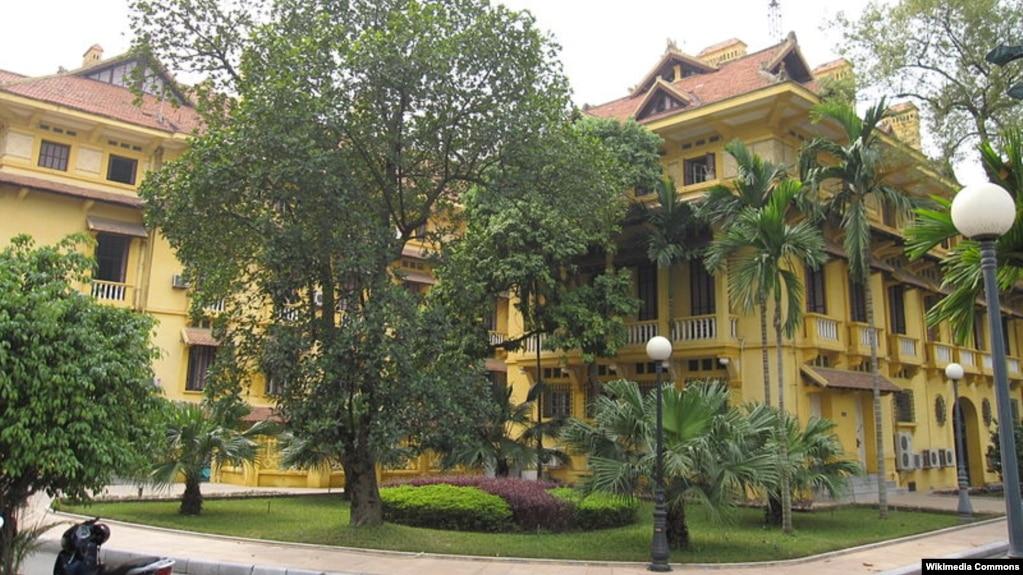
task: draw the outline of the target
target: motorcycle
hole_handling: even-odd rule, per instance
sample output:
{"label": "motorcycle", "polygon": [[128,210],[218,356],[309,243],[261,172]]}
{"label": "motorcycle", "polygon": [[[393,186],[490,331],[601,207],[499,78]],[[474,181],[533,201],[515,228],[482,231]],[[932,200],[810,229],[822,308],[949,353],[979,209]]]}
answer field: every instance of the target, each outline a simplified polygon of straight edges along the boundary
{"label": "motorcycle", "polygon": [[173,571],[174,561],[166,558],[142,558],[119,566],[106,566],[100,559],[100,547],[110,538],[110,529],[96,518],[74,525],[65,531],[61,539],[61,548],[54,565],[53,575],[171,575]]}

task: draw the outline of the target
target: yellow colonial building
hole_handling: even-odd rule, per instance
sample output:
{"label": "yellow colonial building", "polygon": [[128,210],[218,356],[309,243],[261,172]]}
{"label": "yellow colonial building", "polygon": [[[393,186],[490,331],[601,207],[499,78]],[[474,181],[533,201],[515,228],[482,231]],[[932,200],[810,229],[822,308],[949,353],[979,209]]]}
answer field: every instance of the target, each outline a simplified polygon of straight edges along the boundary
{"label": "yellow colonial building", "polygon": [[[662,162],[684,201],[698,201],[709,188],[736,176],[736,163],[724,150],[725,143],[739,138],[760,156],[794,169],[801,144],[817,135],[839,137],[838,126],[812,124],[809,112],[818,101],[826,78],[841,79],[852,74],[844,59],[811,68],[804,59],[794,34],[778,44],[749,54],[745,43],[733,38],[690,56],[671,46],[624,98],[584,109],[591,115],[622,120],[633,118],[663,138]],[[952,488],[956,485],[951,384],[943,377],[946,364],[959,361],[968,374],[959,387],[964,409],[969,475],[973,485],[999,481],[985,461],[995,401],[986,320],[980,302],[976,337],[969,347],[954,346],[947,326],[929,330],[923,314],[941,297],[940,249],[921,261],[909,262],[904,255],[903,222],[895,214],[872,208],[872,288],[883,378],[883,411],[887,482],[906,489]],[[762,346],[771,347],[771,374],[775,373],[774,337],[761,341],[758,314],[741,314],[729,299],[726,274],[710,275],[698,259],[660,270],[646,258],[643,231],[640,227],[625,229],[614,265],[631,269],[640,312],[628,323],[628,344],[614,357],[598,361],[599,382],[622,377],[652,385],[656,374],[643,349],[648,338],[659,334],[673,341],[670,375],[678,386],[692,380],[715,379],[728,382],[736,402],[763,401]],[[802,270],[806,288],[805,321],[793,340],[784,342],[785,404],[804,422],[815,415],[832,419],[848,455],[861,461],[868,474],[876,474],[868,328],[862,289],[850,282],[839,229],[826,229],[829,260],[820,271]],[[507,379],[520,401],[537,378],[536,345],[541,345],[540,374],[550,387],[544,402],[544,416],[583,416],[594,387],[587,383],[587,367],[578,353],[546,350],[540,338],[507,358]],[[893,107],[885,139],[892,153],[904,157],[903,165],[887,182],[914,196],[952,196],[954,184],[931,170],[921,153],[917,109],[909,103]],[[1019,403],[1023,336],[1017,298],[1012,297],[1004,308],[1012,402]],[[551,474],[570,481],[586,471],[585,461],[580,458]],[[512,314],[511,335],[523,333],[522,324]],[[635,201],[652,201],[653,194],[639,194]]]}
{"label": "yellow colonial building", "polygon": [[[81,68],[33,78],[0,70],[0,245],[25,232],[39,243],[52,243],[74,232],[92,235],[98,265],[92,285],[82,287],[98,300],[152,314],[158,321],[154,340],[162,354],[153,367],[157,381],[171,400],[199,400],[217,345],[208,328],[190,323],[188,293],[181,266],[160,232],[144,227],[137,187],[147,172],[180,154],[201,123],[187,96],[158,66],[148,66],[128,55],[105,59],[98,45],[85,52]],[[792,34],[784,42],[750,54],[739,39],[721,43],[692,56],[671,47],[624,98],[586,109],[591,115],[639,121],[664,139],[663,164],[685,200],[697,200],[712,186],[732,179],[737,167],[722,147],[737,137],[767,159],[792,165],[803,142],[816,135],[837,135],[835,127],[811,124],[808,112],[819,99],[821,80],[851,74],[844,60],[810,68]],[[970,479],[975,485],[998,480],[985,465],[994,401],[990,348],[981,328],[970,347],[954,346],[948,328],[927,329],[923,312],[941,296],[938,253],[913,264],[904,259],[901,220],[874,209],[873,289],[885,386],[884,413],[888,480],[908,489],[948,488],[955,484],[951,387],[942,374],[946,363],[959,361],[968,374],[962,385]],[[632,269],[640,313],[628,323],[628,345],[615,357],[600,360],[597,371],[600,380],[624,377],[653,385],[654,372],[644,353],[644,342],[658,334],[675,343],[670,375],[680,385],[689,380],[713,378],[728,381],[737,402],[762,400],[761,347],[775,342],[761,340],[757,316],[739,313],[729,301],[726,276],[708,274],[697,260],[660,270],[646,260],[642,228],[626,228],[615,265]],[[820,272],[806,272],[807,312],[803,328],[784,348],[787,405],[803,420],[816,415],[834,419],[846,451],[875,473],[870,380],[864,372],[869,352],[862,293],[849,281],[841,246],[841,230],[826,230],[832,257]],[[530,340],[524,349],[487,360],[494,379],[507,382],[520,402],[538,374],[551,386],[545,398],[544,416],[583,415],[591,390],[580,354],[544,350],[542,340]],[[890,181],[914,195],[951,195],[952,184],[931,171],[919,151],[919,125],[915,108],[904,104],[891,119],[889,145],[912,158]],[[251,485],[340,485],[340,473],[277,470],[271,444],[262,465],[221,471],[220,480]],[[1012,394],[1018,403],[1023,322],[1014,297],[1005,308]],[[509,299],[501,299],[489,323],[492,344],[522,333],[522,323]],[[418,244],[411,245],[399,262],[411,290],[427,289],[433,280]],[[256,379],[247,393],[256,418],[268,416],[273,401],[263,379]],[[434,460],[425,455],[403,469],[380,472],[388,476],[438,472]],[[552,474],[570,480],[585,472],[585,461],[578,459]],[[141,78],[145,92],[137,106],[128,84]],[[649,202],[653,195],[639,194],[635,201]],[[540,374],[534,361],[540,345]]]}

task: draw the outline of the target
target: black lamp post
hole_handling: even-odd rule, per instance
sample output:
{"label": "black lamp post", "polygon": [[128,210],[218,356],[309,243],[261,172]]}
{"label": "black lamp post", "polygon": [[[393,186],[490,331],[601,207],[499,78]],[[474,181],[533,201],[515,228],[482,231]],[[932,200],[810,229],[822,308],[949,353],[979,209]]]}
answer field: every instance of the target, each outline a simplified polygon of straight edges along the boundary
{"label": "black lamp post", "polygon": [[1016,212],[1015,200],[1008,192],[996,184],[984,183],[965,187],[954,197],[951,208],[951,218],[957,230],[965,236],[980,243],[981,265],[986,295],[989,330],[998,414],[998,427],[1009,541],[1008,557],[1023,557],[1023,508],[1021,504],[1019,475],[1014,433],[1014,424],[1008,388],[1005,346],[1003,336],[998,289],[995,276],[996,264],[996,240],[1013,226]]}
{"label": "black lamp post", "polygon": [[655,336],[648,341],[646,347],[647,356],[656,364],[656,453],[654,494],[655,504],[653,515],[654,527],[651,549],[651,560],[647,570],[658,572],[672,571],[669,564],[670,552],[667,539],[667,512],[664,494],[663,481],[663,412],[662,389],[662,374],[668,363],[672,350],[672,344],[668,339],[662,336]]}
{"label": "black lamp post", "polygon": [[958,391],[958,384],[964,375],[963,367],[957,363],[949,363],[945,369],[945,374],[952,381],[953,389],[953,409],[955,444],[957,468],[958,498],[957,513],[962,523],[972,521],[973,517],[972,505],[969,496],[969,486],[966,471],[966,453],[963,435],[965,431]]}

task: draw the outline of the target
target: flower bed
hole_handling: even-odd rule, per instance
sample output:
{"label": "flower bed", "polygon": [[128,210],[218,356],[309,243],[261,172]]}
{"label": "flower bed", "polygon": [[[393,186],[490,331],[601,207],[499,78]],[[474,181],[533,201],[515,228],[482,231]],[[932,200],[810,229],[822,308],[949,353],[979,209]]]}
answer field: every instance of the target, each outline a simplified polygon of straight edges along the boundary
{"label": "flower bed", "polygon": [[[508,528],[526,531],[542,530],[551,531],[563,531],[573,529],[586,530],[620,526],[635,522],[637,502],[607,495],[595,494],[585,498],[570,488],[560,487],[553,483],[504,478],[491,478],[480,476],[439,476],[435,477],[422,477],[399,483],[393,483],[381,489],[381,497],[387,500],[392,490],[402,490],[402,497],[421,489],[445,487],[478,490],[503,501],[510,508],[511,520]],[[448,503],[438,500],[433,502],[443,509]],[[405,523],[400,518],[388,517],[392,522]],[[452,492],[442,490],[436,492],[440,497]],[[485,525],[492,524],[488,518],[479,522]],[[465,524],[464,518],[457,523]],[[454,529],[465,529],[461,527],[450,527]],[[492,512],[488,507],[487,514]]]}

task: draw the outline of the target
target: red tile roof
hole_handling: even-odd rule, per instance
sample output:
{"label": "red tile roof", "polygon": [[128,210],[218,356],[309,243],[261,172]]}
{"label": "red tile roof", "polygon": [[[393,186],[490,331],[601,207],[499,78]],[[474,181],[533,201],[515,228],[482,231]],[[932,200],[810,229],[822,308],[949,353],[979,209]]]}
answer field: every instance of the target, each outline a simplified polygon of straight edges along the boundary
{"label": "red tile roof", "polygon": [[0,84],[13,81],[18,80],[25,78],[25,76],[17,73],[1,69],[0,70]]}
{"label": "red tile roof", "polygon": [[71,185],[33,177],[0,172],[0,183],[63,195],[138,208],[142,207],[142,200],[136,196],[101,191],[83,187]]}
{"label": "red tile roof", "polygon": [[[801,369],[802,375],[811,382],[825,388],[836,388],[863,391],[873,390],[874,376],[869,373],[827,368],[815,367],[803,365]],[[901,388],[882,375],[878,374],[878,387],[882,393],[901,392]]]}
{"label": "red tile roof", "polygon": [[28,78],[0,71],[0,91],[107,117],[148,128],[178,133],[190,133],[202,126],[199,115],[192,107],[185,105],[177,107],[148,94],[144,95],[140,105],[135,105],[135,94],[127,88],[78,76],[73,73],[64,73],[48,76]]}
{"label": "red tile roof", "polygon": [[[678,92],[691,95],[691,105],[673,111],[676,113],[692,110],[712,103],[744,94],[779,82],[761,67],[773,61],[790,47],[790,39],[768,48],[722,63],[716,71],[686,77],[670,84]],[[630,96],[586,109],[587,113],[596,116],[624,120],[635,116],[644,97],[645,93],[634,96]],[[813,81],[802,84],[811,89],[816,88]]]}

